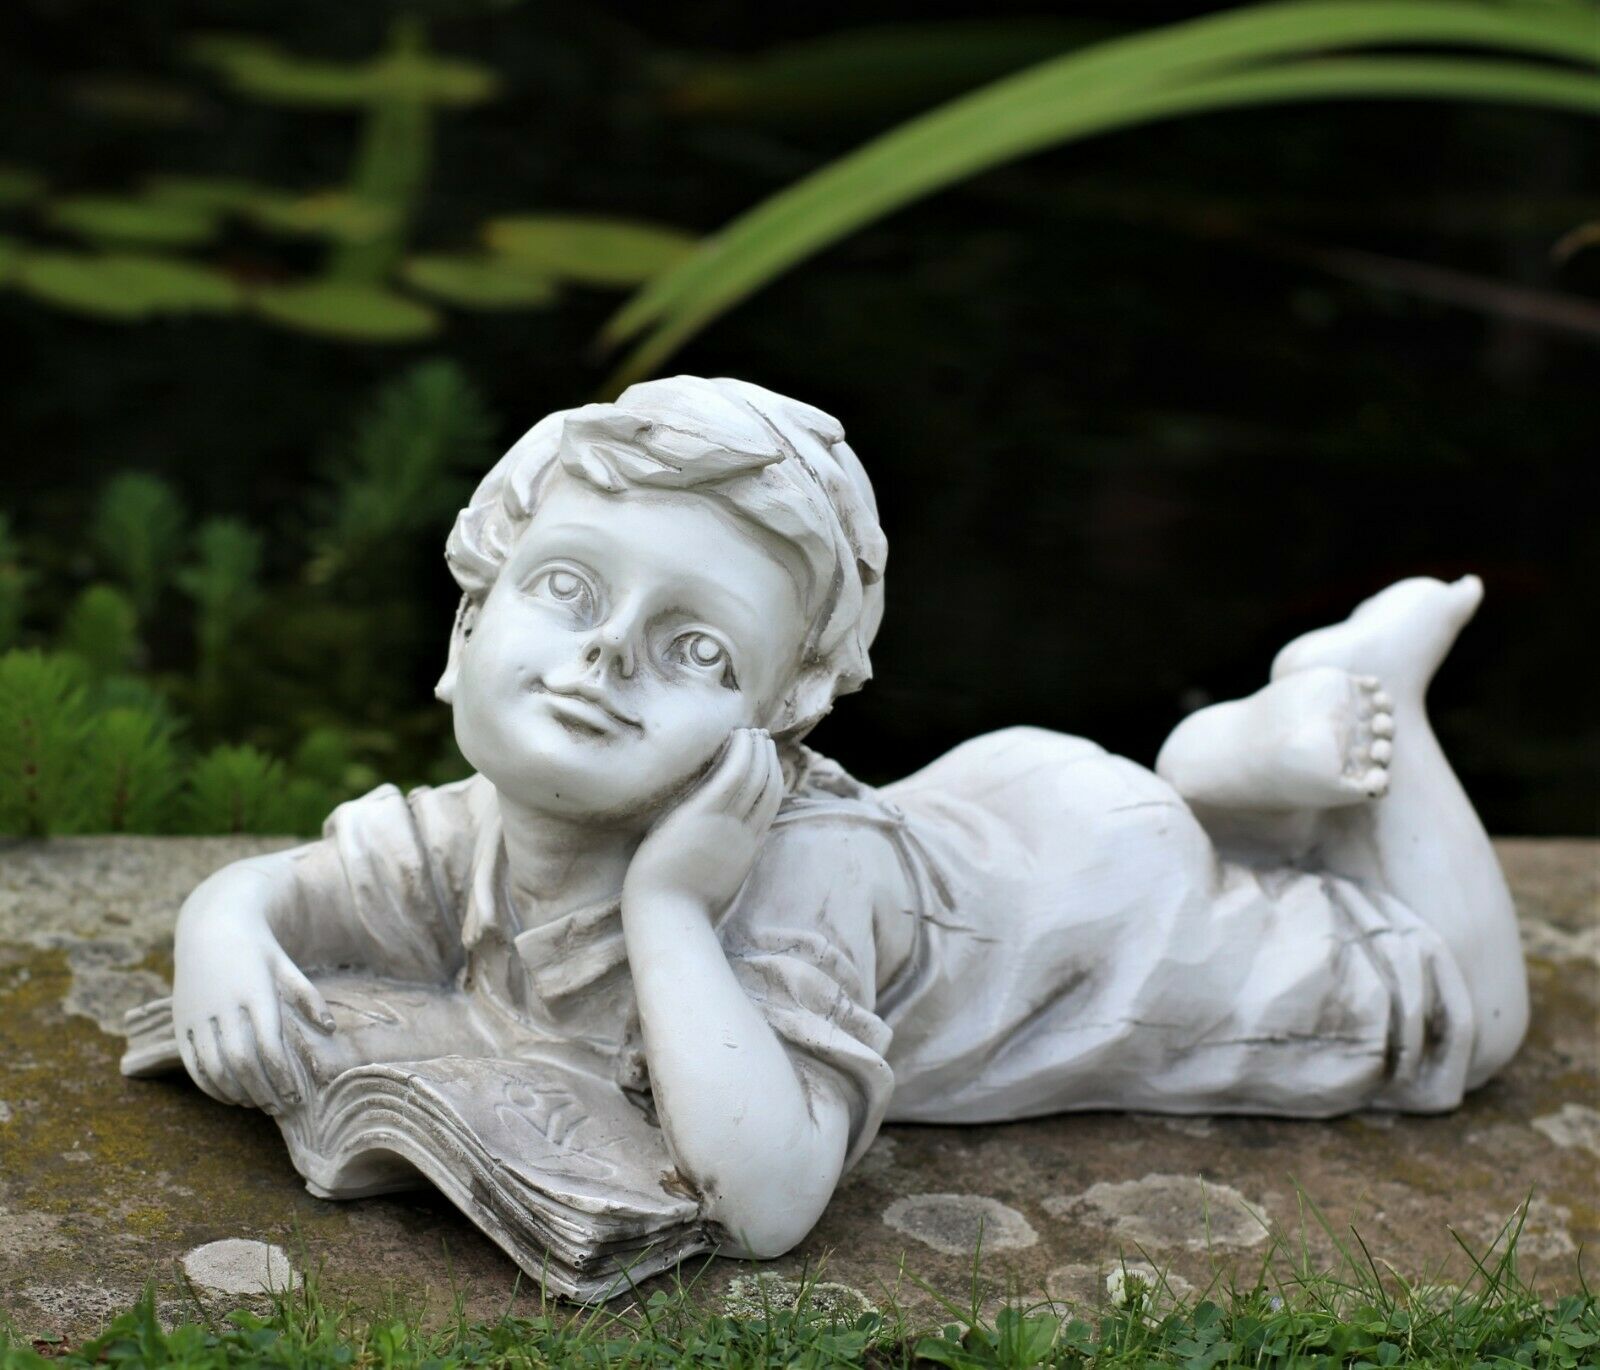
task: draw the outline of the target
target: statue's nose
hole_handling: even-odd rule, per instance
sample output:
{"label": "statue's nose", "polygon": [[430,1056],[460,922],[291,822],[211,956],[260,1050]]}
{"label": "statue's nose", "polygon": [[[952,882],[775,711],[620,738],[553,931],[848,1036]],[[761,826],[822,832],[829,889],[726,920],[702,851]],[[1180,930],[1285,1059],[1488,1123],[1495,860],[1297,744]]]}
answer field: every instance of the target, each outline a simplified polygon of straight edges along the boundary
{"label": "statue's nose", "polygon": [[636,654],[631,633],[622,625],[608,623],[601,626],[588,643],[583,654],[586,665],[599,668],[603,675],[614,664],[619,676],[626,678],[633,676],[636,666]]}

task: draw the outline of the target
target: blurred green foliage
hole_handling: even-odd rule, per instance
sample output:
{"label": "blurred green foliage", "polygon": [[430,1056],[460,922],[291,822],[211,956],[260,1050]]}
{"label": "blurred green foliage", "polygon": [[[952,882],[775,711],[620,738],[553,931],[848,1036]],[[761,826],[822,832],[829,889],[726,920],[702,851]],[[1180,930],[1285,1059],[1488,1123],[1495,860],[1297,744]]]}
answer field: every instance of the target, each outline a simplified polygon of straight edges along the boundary
{"label": "blurred green foliage", "polygon": [[113,477],[103,490],[95,510],[91,531],[95,549],[110,574],[121,581],[131,596],[139,613],[149,615],[168,575],[167,563],[180,542],[187,515],[172,487],[155,476],[131,471]]}
{"label": "blurred green foliage", "polygon": [[82,661],[89,679],[96,683],[123,675],[134,669],[139,651],[138,632],[138,612],[132,599],[114,586],[94,583],[80,592],[67,611],[59,632],[60,648]]}
{"label": "blurred green foliage", "polygon": [[[102,319],[131,322],[167,315],[243,313],[292,330],[350,342],[404,343],[431,336],[444,326],[436,305],[472,310],[526,310],[551,306],[565,282],[612,288],[634,287],[687,254],[693,239],[669,226],[602,216],[518,214],[484,224],[473,241],[446,250],[412,251],[417,221],[434,167],[437,115],[493,100],[501,83],[487,66],[431,53],[423,19],[402,13],[391,25],[385,49],[366,61],[340,62],[303,58],[264,38],[238,34],[202,34],[187,41],[185,55],[236,97],[294,110],[345,112],[361,120],[356,149],[346,184],[295,191],[240,178],[151,174],[134,191],[52,194],[48,175],[28,167],[0,167],[0,207],[18,212],[35,229],[82,245],[0,236],[0,281],[45,304]],[[234,226],[286,240],[284,256],[269,268],[237,259],[229,233]],[[295,239],[321,243],[321,265],[309,274],[293,264]]]}
{"label": "blurred green foliage", "polygon": [[[266,532],[237,517],[209,517],[191,529],[182,501],[163,479],[144,473],[121,473],[102,487],[88,526],[92,581],[66,595],[27,563],[25,531],[0,525],[0,722],[0,833],[31,835],[80,832],[316,832],[332,806],[376,784],[380,774],[436,781],[466,773],[439,707],[419,711],[408,687],[421,643],[442,646],[448,626],[423,622],[414,590],[420,566],[441,573],[431,549],[489,458],[493,423],[477,387],[450,361],[417,363],[375,393],[327,455],[324,483],[294,546],[280,549],[287,575],[267,575]],[[65,604],[58,621],[26,632],[34,590],[45,606]],[[185,632],[160,631],[175,614]]]}
{"label": "blurred green foliage", "polygon": [[328,494],[320,504],[321,517],[310,574],[315,583],[360,581],[371,591],[405,573],[405,564],[422,541],[437,541],[493,458],[494,425],[481,397],[459,368],[445,360],[417,364],[402,382],[382,388],[326,464]]}

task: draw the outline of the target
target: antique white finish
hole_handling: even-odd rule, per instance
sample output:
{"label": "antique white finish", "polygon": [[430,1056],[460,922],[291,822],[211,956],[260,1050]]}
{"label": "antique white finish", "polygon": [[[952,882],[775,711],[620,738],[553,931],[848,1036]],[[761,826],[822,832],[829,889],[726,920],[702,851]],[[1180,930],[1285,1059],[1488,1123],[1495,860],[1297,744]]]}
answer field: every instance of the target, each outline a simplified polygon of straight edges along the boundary
{"label": "antique white finish", "polygon": [[611,1293],[620,1265],[643,1275],[694,1248],[773,1257],[802,1239],[884,1119],[975,1123],[1090,1107],[1325,1116],[1361,1107],[1447,1110],[1511,1058],[1528,1022],[1525,977],[1510,901],[1486,837],[1427,724],[1425,688],[1482,596],[1478,581],[1406,580],[1283,650],[1258,694],[1193,714],[1168,739],[1154,773],[1080,739],[1024,727],[975,738],[898,784],[868,789],[802,743],[835,698],[867,681],[887,550],[868,479],[830,416],[744,382],[681,377],[632,387],[618,402],[550,415],[504,456],[457,519],[447,557],[464,594],[440,687],[474,778],[404,796],[388,785],[335,811],[320,842],[224,868],[192,893],[178,921],[174,997],[134,1015],[130,1074],[181,1064],[211,1096],[273,1111],[313,1192],[338,1198],[429,1177],[533,1273],[582,1298]]}

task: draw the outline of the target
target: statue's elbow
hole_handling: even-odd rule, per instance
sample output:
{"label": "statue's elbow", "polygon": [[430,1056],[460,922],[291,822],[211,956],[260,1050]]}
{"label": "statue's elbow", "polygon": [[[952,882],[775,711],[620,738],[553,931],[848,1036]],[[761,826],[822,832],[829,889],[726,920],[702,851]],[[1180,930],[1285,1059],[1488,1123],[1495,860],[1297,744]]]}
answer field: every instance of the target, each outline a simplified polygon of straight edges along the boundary
{"label": "statue's elbow", "polygon": [[832,1194],[834,1184],[820,1185],[816,1173],[786,1175],[780,1167],[757,1167],[739,1183],[725,1188],[709,1186],[707,1209],[725,1233],[722,1254],[753,1259],[771,1259],[785,1254],[803,1241],[818,1221]]}
{"label": "statue's elbow", "polygon": [[1525,982],[1515,986],[1498,1002],[1487,1009],[1480,1009],[1466,1085],[1470,1089],[1477,1088],[1502,1071],[1516,1055],[1527,1035],[1530,1018],[1530,1007]]}
{"label": "statue's elbow", "polygon": [[727,1234],[719,1254],[740,1258],[766,1260],[782,1256],[799,1244],[810,1233],[821,1213],[821,1207],[786,1207],[779,1196],[748,1209],[742,1205],[731,1206],[735,1210],[718,1213],[719,1224]]}

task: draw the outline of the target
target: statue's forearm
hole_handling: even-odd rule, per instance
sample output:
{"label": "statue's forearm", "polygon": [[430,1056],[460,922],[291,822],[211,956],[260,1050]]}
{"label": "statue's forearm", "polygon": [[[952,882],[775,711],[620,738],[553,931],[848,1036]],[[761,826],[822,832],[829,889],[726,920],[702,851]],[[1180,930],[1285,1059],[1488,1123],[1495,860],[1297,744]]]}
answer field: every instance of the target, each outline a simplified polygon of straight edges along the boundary
{"label": "statue's forearm", "polygon": [[842,1100],[821,1090],[809,1098],[785,1047],[741,987],[727,961],[707,910],[694,902],[624,896],[623,922],[658,1112],[675,1162],[703,1192],[709,1212],[725,1227],[743,1254],[773,1256],[790,1248],[808,1232],[830,1197],[843,1166],[849,1119]]}
{"label": "statue's forearm", "polygon": [[319,841],[281,852],[252,857],[224,867],[200,885],[187,899],[179,918],[177,937],[180,947],[188,938],[226,935],[226,925],[237,920],[261,919],[290,958],[301,967],[366,963],[376,951],[354,917],[342,871],[331,843]]}

